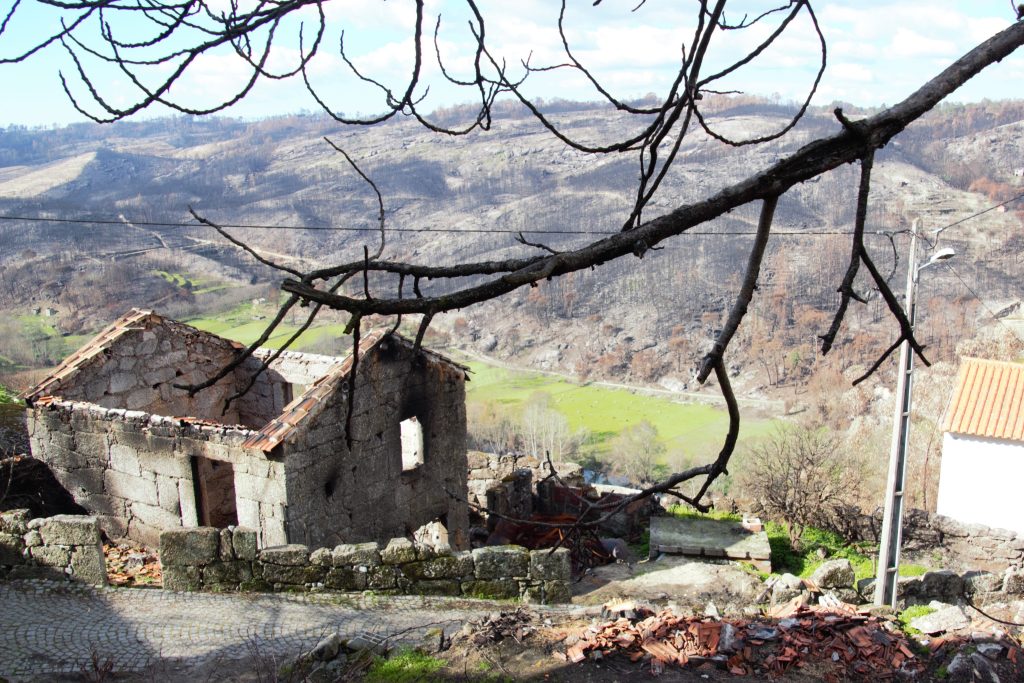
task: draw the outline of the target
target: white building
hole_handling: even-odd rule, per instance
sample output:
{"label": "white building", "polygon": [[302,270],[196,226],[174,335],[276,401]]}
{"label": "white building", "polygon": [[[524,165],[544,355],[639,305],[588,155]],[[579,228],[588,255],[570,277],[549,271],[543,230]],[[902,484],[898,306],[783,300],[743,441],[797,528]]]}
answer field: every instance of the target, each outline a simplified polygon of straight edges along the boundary
{"label": "white building", "polygon": [[975,523],[997,528],[1009,529],[1024,534],[1024,407],[1024,364],[976,359],[964,359],[944,423],[944,438],[937,508],[938,513],[966,523]]}

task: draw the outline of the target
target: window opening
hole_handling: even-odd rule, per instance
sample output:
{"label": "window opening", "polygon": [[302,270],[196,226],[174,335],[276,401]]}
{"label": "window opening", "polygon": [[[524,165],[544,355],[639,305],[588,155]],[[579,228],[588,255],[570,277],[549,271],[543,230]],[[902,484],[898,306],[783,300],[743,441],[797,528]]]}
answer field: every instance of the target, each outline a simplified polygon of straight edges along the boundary
{"label": "window opening", "polygon": [[400,422],[402,455],[402,472],[413,470],[424,463],[424,444],[422,427],[417,417],[414,416]]}

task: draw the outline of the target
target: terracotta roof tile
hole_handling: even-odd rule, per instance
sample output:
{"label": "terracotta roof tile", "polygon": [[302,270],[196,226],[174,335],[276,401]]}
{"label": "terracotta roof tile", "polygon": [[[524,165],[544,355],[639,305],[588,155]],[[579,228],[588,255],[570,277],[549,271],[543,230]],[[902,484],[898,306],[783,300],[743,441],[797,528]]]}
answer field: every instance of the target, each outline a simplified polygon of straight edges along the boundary
{"label": "terracotta roof tile", "polygon": [[1016,441],[1024,441],[1024,364],[967,358],[963,361],[943,427],[945,431],[961,434]]}
{"label": "terracotta roof tile", "polygon": [[[352,355],[334,364],[326,374],[318,378],[301,394],[285,407],[281,414],[273,419],[258,432],[250,437],[243,443],[243,447],[257,449],[268,452],[287,439],[302,423],[318,414],[324,408],[326,401],[336,390],[347,377],[352,367]],[[374,348],[387,335],[386,331],[376,331],[363,338],[359,346],[359,354],[361,358]]]}

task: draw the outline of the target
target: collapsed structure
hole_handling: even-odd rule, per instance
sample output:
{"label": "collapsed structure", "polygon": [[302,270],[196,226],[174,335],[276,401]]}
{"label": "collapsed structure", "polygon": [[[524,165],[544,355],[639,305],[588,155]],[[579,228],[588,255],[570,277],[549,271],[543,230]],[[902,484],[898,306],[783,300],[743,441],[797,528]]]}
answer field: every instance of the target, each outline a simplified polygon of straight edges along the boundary
{"label": "collapsed structure", "polygon": [[[161,531],[182,527],[239,525],[257,530],[260,547],[299,542],[314,548],[408,536],[426,526],[455,549],[467,547],[465,368],[434,352],[419,348],[396,333],[373,332],[362,339],[355,359],[286,352],[262,369],[272,351],[260,350],[208,388],[193,395],[180,387],[212,379],[241,353],[242,345],[148,311],[133,309],[68,358],[25,395],[32,453],[45,462],[78,503],[97,516],[106,533],[155,545]],[[252,388],[233,401],[227,400],[252,382]],[[354,398],[348,395],[354,369]]]}

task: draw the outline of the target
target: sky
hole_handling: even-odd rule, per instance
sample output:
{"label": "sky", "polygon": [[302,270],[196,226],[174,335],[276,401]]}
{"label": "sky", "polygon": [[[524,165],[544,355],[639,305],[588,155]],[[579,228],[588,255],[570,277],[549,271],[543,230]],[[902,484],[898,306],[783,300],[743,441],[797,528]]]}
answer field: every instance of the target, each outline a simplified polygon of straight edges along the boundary
{"label": "sky", "polygon": [[[1009,0],[823,0],[812,4],[828,46],[827,70],[813,102],[822,105],[843,101],[865,106],[897,103],[977,44],[1016,20]],[[631,98],[665,91],[677,69],[683,45],[692,40],[695,2],[648,0],[634,11],[638,0],[568,0],[565,22],[567,37],[576,57],[617,97]],[[364,74],[402,92],[412,65],[413,0],[329,0],[323,4],[328,28],[320,52],[310,66],[309,76],[329,107],[346,115],[368,115],[383,110],[381,93],[356,79],[337,53],[342,28],[349,57]],[[85,120],[64,95],[58,72],[65,71],[73,93],[86,95],[68,53],[54,44],[19,64],[0,64],[4,103],[0,110],[0,125],[44,126]],[[490,54],[505,61],[513,75],[528,56],[535,67],[565,62],[557,30],[559,4],[553,0],[480,0]],[[818,42],[805,11],[768,51],[715,87],[795,101],[804,100],[820,61]],[[196,109],[233,95],[246,79],[246,65],[226,50],[197,60],[170,92],[179,103]],[[446,66],[457,76],[467,76],[474,48],[465,5],[454,0],[427,0],[428,29],[432,34],[437,15],[442,17],[438,44]],[[262,82],[225,115],[254,118],[319,109],[299,78]],[[1024,98],[1024,50],[995,65],[954,94],[952,101]],[[57,13],[30,0],[24,0],[0,37],[0,58],[13,56],[59,25]],[[779,24],[774,18],[743,31],[718,32],[711,45],[704,74],[735,61]],[[524,86],[530,97],[595,100],[594,89],[578,75],[565,69],[532,74]],[[431,44],[420,92],[424,111],[472,100],[474,90],[447,85],[440,77]],[[122,73],[84,57],[84,64],[101,95],[116,106],[125,106],[138,91]],[[268,65],[286,70],[299,57],[298,18],[279,28]],[[153,34],[134,14],[130,19],[107,16],[116,37],[135,42]],[[735,21],[784,3],[732,0],[725,18]],[[80,37],[90,47],[101,48],[96,25],[84,24]],[[166,65],[142,72],[143,83],[154,83],[170,70]],[[304,41],[308,46],[316,21],[312,10],[305,11]],[[168,115],[171,111],[157,105],[139,116]],[[207,0],[214,9],[229,6],[228,0]],[[0,0],[5,15],[13,0]]]}

